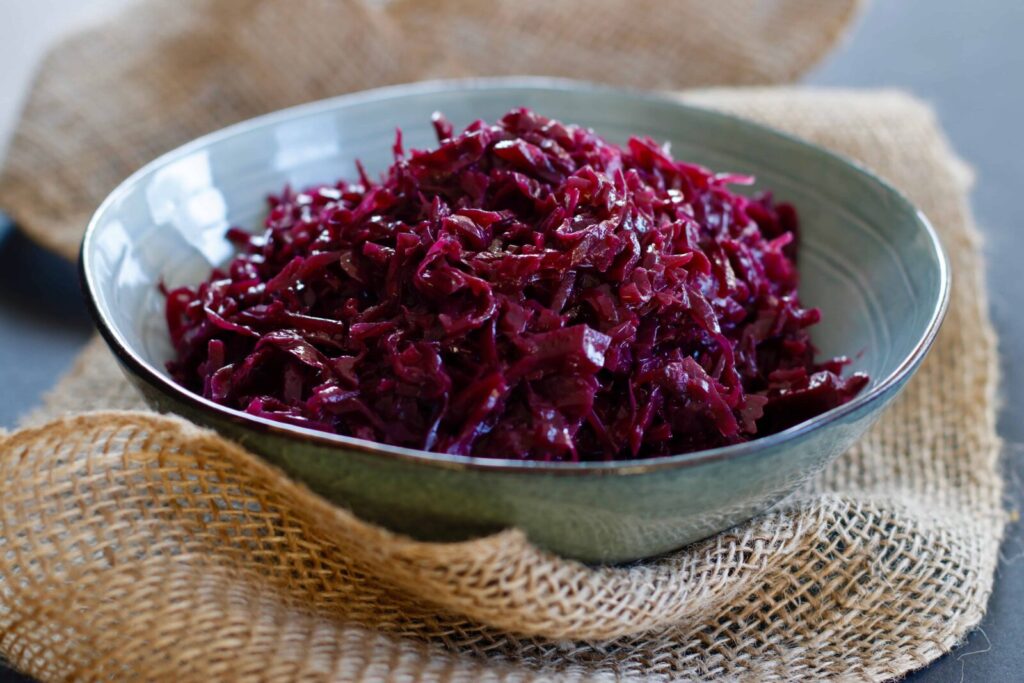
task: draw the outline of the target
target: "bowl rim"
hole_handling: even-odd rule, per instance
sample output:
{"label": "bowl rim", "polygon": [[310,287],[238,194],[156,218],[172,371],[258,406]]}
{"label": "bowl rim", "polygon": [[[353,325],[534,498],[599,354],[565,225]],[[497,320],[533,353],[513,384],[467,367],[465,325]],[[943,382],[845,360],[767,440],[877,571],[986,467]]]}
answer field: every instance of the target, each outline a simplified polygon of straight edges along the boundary
{"label": "bowl rim", "polygon": [[[304,440],[317,445],[452,469],[571,475],[623,475],[694,466],[701,463],[736,459],[777,446],[819,430],[884,399],[912,375],[934,342],[949,306],[951,279],[949,259],[931,222],[903,193],[858,162],[783,131],[724,112],[690,104],[668,94],[563,78],[528,76],[440,79],[380,87],[305,103],[242,121],[199,137],[157,157],[124,179],[95,210],[87,226],[80,247],[78,268],[81,286],[90,312],[103,338],[121,363],[137,377],[156,390],[189,407],[269,436]],[[669,105],[696,115],[722,118],[758,134],[779,139],[839,162],[886,191],[903,208],[914,215],[925,234],[938,263],[940,287],[927,326],[912,351],[890,373],[849,402],[775,434],[740,443],[681,454],[630,460],[559,462],[465,456],[394,446],[282,423],[217,404],[177,384],[144,360],[106,317],[99,304],[90,264],[93,241],[100,222],[109,209],[154,170],[211,144],[249,130],[352,105],[384,101],[409,95],[478,90],[531,90],[580,92],[626,97],[657,105]]]}

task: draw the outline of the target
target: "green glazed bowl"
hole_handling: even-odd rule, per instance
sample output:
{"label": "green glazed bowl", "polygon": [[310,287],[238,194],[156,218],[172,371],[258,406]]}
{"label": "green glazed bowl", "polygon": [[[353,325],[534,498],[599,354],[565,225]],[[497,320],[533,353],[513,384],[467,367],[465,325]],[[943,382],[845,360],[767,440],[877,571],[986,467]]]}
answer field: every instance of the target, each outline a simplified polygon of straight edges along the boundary
{"label": "green glazed bowl", "polygon": [[[772,506],[855,442],[899,391],[920,364],[939,328],[948,299],[949,269],[937,237],[922,214],[889,185],[850,162],[814,146],[757,125],[658,96],[560,80],[519,78],[422,83],[357,93],[264,116],[203,137],[152,162],[123,182],[102,204],[88,226],[81,250],[81,278],[99,328],[131,379],[155,409],[174,412],[220,431],[362,518],[424,540],[459,540],[514,526],[523,529],[534,543],[565,556],[593,562],[620,562],[661,554],[735,525]],[[756,175],[759,185],[796,204],[804,225],[801,259],[802,299],[824,311],[813,339],[824,355],[847,355],[855,359],[852,369],[868,372],[873,382],[854,401],[778,434],[734,446],[669,457],[594,463],[547,463],[468,458],[404,449],[280,424],[217,405],[174,384],[163,367],[172,354],[158,282],[174,286],[197,282],[233,255],[224,234],[229,225],[260,226],[268,193],[353,175],[356,158],[375,173],[389,164],[395,127],[404,130],[407,149],[433,145],[430,113],[441,109],[458,127],[480,117],[491,121],[519,105],[591,128],[617,143],[636,133],[671,142],[674,156],[716,169]]]}

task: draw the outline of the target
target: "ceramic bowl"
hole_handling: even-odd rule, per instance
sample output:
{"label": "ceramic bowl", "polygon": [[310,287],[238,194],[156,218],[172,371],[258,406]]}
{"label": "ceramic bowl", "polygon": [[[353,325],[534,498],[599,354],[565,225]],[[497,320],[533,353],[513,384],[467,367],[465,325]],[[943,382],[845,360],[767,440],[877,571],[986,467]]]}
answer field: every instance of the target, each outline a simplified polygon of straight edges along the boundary
{"label": "ceramic bowl", "polygon": [[[949,271],[938,239],[924,216],[890,186],[856,165],[822,149],[757,125],[658,96],[567,81],[522,78],[420,83],[353,94],[273,113],[208,135],[156,159],[126,180],[103,202],[88,226],[81,252],[82,281],[100,330],[130,378],[153,407],[217,429],[362,518],[423,540],[464,539],[512,526],[522,528],[536,544],[565,556],[593,562],[620,562],[664,553],[733,526],[772,506],[853,444],[904,386],[924,357],[940,325],[948,297]],[[441,109],[458,127],[478,118],[493,120],[518,105],[589,127],[617,143],[636,133],[671,142],[674,156],[719,170],[755,174],[759,184],[798,206],[804,228],[800,262],[803,300],[825,312],[812,337],[823,354],[855,357],[852,369],[868,372],[873,382],[852,402],[780,433],[739,445],[670,457],[594,463],[541,463],[444,455],[387,446],[276,423],[217,405],[174,384],[163,367],[171,354],[158,282],[174,286],[197,282],[233,255],[224,230],[234,225],[256,229],[264,216],[266,195],[288,184],[297,187],[354,175],[353,161],[360,158],[373,173],[388,166],[395,127],[403,129],[407,149],[433,145],[430,114]]]}

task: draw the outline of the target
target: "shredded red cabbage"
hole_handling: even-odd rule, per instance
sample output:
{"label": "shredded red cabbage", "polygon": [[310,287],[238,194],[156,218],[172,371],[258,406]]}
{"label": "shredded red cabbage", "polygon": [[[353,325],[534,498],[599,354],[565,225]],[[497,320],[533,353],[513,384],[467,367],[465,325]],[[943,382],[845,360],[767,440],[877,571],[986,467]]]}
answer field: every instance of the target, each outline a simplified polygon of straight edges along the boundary
{"label": "shredded red cabbage", "polygon": [[816,363],[807,330],[821,319],[818,309],[801,307],[797,294],[797,217],[793,207],[764,194],[752,199],[731,193],[728,184],[751,182],[747,177],[718,174],[674,159],[650,138],[634,138],[620,148],[591,132],[519,108],[492,125],[478,120],[458,135],[440,114],[434,117],[439,147],[406,155],[398,133],[393,164],[377,183],[359,167],[359,179],[270,197],[264,232],[255,236],[234,228],[227,235],[241,253],[204,283],[167,292],[166,318],[177,357],[167,367],[177,382],[215,402],[277,421],[407,447],[464,455],[557,461],[627,459],[680,453],[735,443],[782,430],[848,401],[869,382],[864,374],[841,377],[845,357]]}

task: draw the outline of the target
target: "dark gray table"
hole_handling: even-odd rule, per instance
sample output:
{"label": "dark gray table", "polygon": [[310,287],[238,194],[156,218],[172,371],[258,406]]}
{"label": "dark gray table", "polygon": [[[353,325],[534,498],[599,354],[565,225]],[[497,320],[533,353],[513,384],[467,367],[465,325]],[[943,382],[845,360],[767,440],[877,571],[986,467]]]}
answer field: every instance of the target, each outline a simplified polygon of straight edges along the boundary
{"label": "dark gray table", "polygon": [[[1024,321],[1019,311],[1024,298],[1024,226],[1020,226],[1024,189],[1024,132],[1024,39],[1024,4],[1018,0],[905,0],[873,3],[845,45],[806,80],[811,84],[868,87],[890,86],[905,88],[933,103],[957,150],[979,171],[973,204],[987,241],[993,316],[1001,337],[1004,403],[999,424],[1000,432],[1011,445],[1006,460],[1012,507],[1019,509],[1024,501],[1024,378]],[[80,299],[73,267],[38,248],[0,222],[0,387],[0,427],[10,428],[69,365],[77,352],[93,330]],[[960,648],[909,678],[918,681],[1024,681],[1024,533],[1018,523],[1009,529],[987,617]],[[0,682],[26,680],[0,666]]]}

